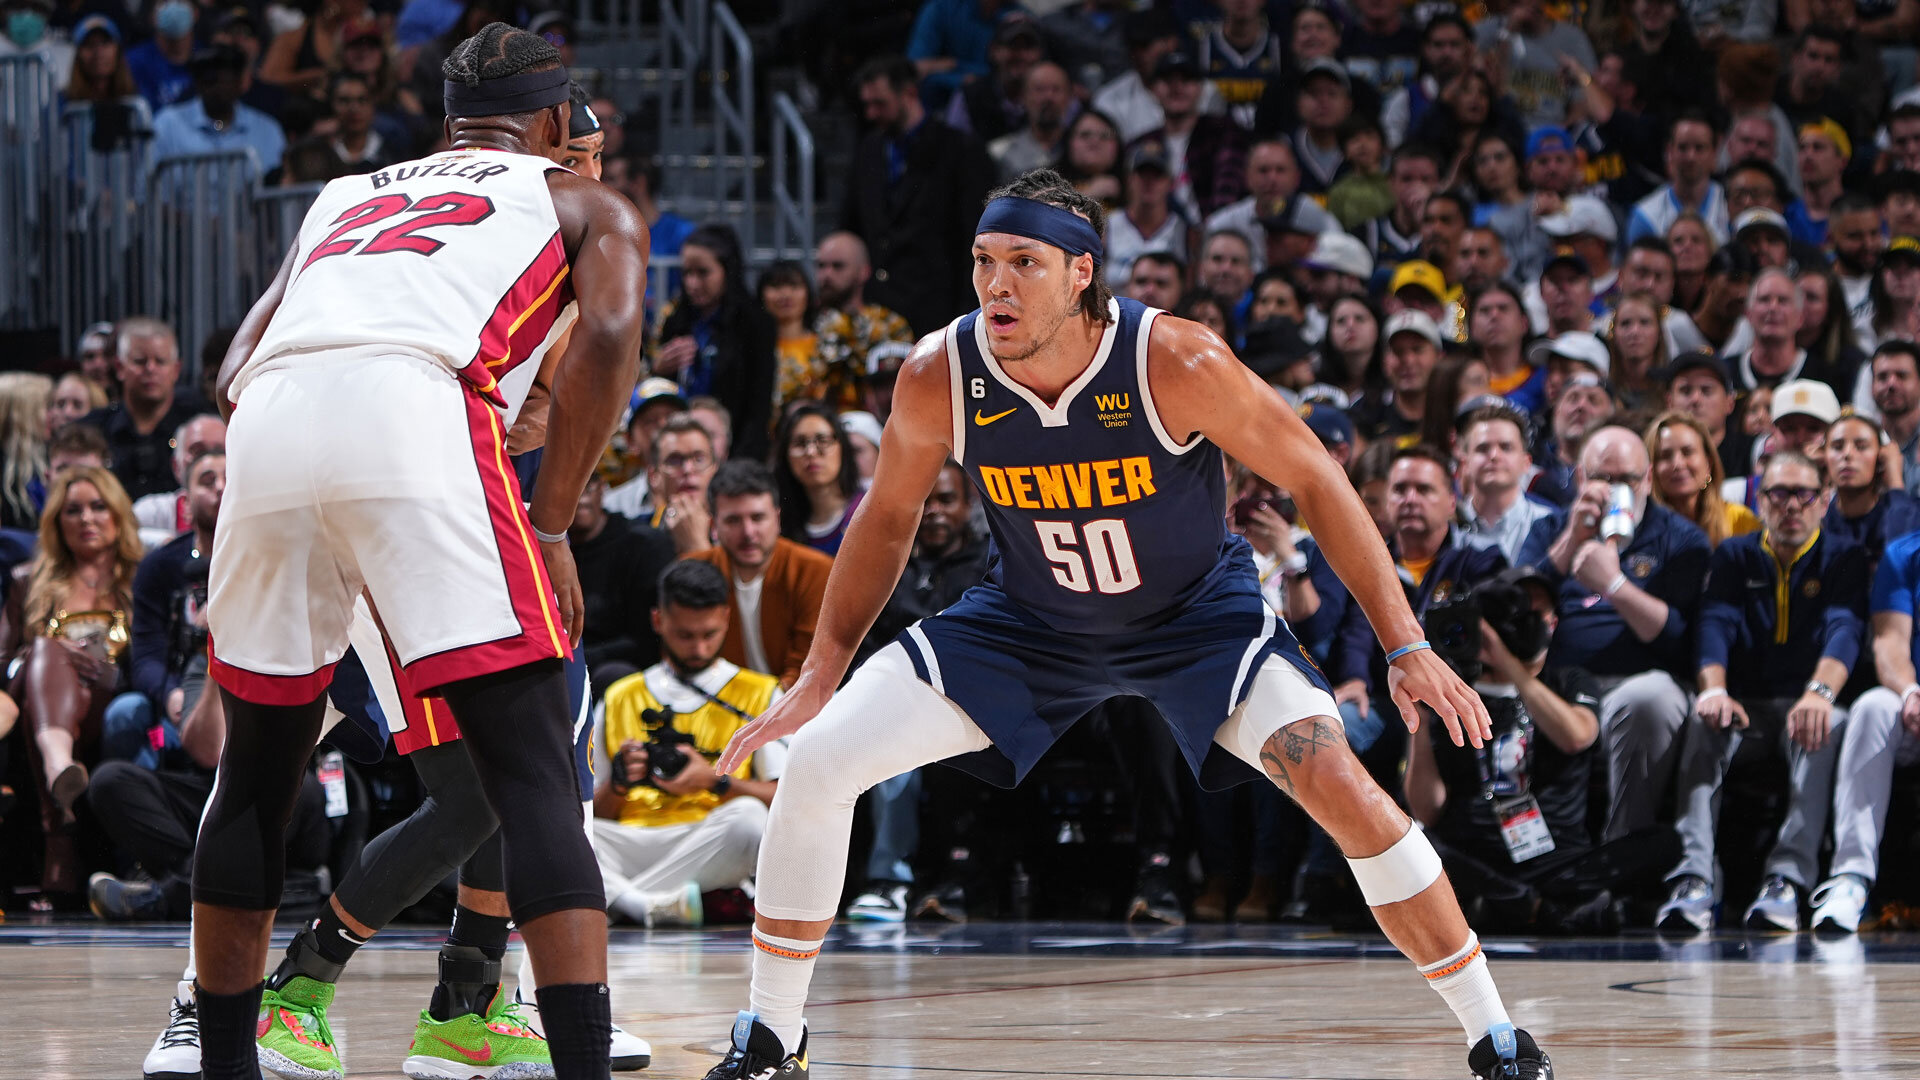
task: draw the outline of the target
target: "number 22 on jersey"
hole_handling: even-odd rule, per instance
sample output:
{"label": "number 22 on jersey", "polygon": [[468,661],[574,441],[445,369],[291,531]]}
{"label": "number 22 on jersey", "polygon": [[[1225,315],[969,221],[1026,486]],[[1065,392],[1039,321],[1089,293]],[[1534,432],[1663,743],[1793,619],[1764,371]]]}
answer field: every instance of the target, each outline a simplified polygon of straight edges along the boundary
{"label": "number 22 on jersey", "polygon": [[[495,207],[489,198],[462,192],[446,192],[412,200],[398,192],[377,196],[348,209],[333,220],[336,227],[302,263],[302,271],[321,259],[347,254],[366,255],[408,252],[430,257],[445,245],[441,240],[413,234],[430,227],[474,225],[493,215]],[[361,239],[347,235],[403,213],[418,213],[412,220],[384,229],[363,244]]]}
{"label": "number 22 on jersey", "polygon": [[[1061,586],[1074,592],[1087,593],[1094,590],[1107,595],[1124,594],[1140,586],[1141,579],[1130,535],[1122,519],[1101,519],[1088,522],[1078,528],[1070,521],[1034,521],[1044,555],[1053,565],[1053,576]],[[1089,563],[1092,570],[1091,583],[1088,574]]]}

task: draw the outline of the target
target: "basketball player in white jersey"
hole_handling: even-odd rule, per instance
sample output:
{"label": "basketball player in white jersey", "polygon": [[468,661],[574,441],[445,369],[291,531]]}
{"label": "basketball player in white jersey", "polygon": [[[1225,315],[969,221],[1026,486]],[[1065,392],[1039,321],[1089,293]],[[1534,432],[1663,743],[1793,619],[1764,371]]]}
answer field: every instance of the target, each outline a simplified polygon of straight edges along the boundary
{"label": "basketball player in white jersey", "polygon": [[[496,23],[461,44],[444,65],[449,152],[330,184],[314,204],[280,273],[243,324],[217,380],[222,405],[231,403],[229,488],[210,572],[211,669],[222,687],[229,728],[218,783],[203,823],[194,867],[196,990],[206,1080],[258,1077],[252,1040],[294,781],[318,731],[332,666],[345,650],[354,601],[364,590],[416,691],[445,697],[457,717],[483,787],[502,820],[508,902],[532,953],[554,1069],[560,1080],[608,1077],[604,893],[582,826],[562,665],[580,628],[581,600],[564,529],[637,371],[647,239],[644,223],[628,201],[545,158],[568,142],[568,78],[552,45]],[[553,383],[544,468],[527,509],[506,458],[505,433],[571,300],[578,298],[578,325]]]}

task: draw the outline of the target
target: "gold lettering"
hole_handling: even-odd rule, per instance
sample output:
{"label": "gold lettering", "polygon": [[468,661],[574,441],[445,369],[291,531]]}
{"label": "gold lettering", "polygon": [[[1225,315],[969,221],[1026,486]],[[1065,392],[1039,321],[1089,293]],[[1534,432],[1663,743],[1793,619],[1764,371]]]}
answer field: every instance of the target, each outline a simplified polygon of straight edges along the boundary
{"label": "gold lettering", "polygon": [[1006,469],[1007,480],[1016,506],[1025,509],[1040,509],[1041,505],[1032,498],[1032,469],[1028,467],[1010,467]]}
{"label": "gold lettering", "polygon": [[1063,470],[1065,479],[1072,492],[1074,506],[1083,509],[1092,508],[1090,465],[1083,463],[1065,465]]}
{"label": "gold lettering", "polygon": [[981,466],[980,471],[981,482],[991,500],[999,506],[1012,506],[1012,497],[1009,492],[1006,476],[1003,470],[997,467]]}
{"label": "gold lettering", "polygon": [[1061,465],[1053,465],[1033,468],[1033,477],[1042,507],[1046,509],[1066,509],[1070,508]]}
{"label": "gold lettering", "polygon": [[1153,483],[1150,459],[1144,456],[1124,458],[1121,463],[1128,491],[1128,500],[1132,501],[1154,494],[1156,489]]}
{"label": "gold lettering", "polygon": [[1092,463],[1092,468],[1098,479],[1098,487],[1102,506],[1120,505],[1128,501],[1127,497],[1121,490],[1121,480],[1117,473],[1121,462],[1111,459]]}

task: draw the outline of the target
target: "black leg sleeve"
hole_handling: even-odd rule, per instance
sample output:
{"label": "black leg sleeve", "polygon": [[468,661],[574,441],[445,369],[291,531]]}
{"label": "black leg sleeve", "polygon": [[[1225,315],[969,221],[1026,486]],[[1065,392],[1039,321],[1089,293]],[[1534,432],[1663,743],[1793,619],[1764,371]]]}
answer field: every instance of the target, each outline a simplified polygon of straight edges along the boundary
{"label": "black leg sleeve", "polygon": [[542,915],[564,910],[605,908],[604,886],[583,826],[581,795],[575,772],[572,720],[563,668],[557,659],[446,685],[440,691],[455,713],[486,797],[500,818],[507,896],[515,921],[522,925]]}
{"label": "black leg sleeve", "polygon": [[324,712],[324,697],[302,706],[266,706],[248,702],[221,688],[227,719],[227,734],[212,798],[199,832],[193,867],[193,899],[197,902],[251,910],[277,909],[284,880],[287,824],[302,790],[305,765],[316,743]]}
{"label": "black leg sleeve", "polygon": [[416,750],[408,756],[428,794],[413,814],[371,840],[336,892],[343,909],[358,922],[378,931],[487,845],[499,824],[481,789],[479,777],[465,748],[457,741]]}

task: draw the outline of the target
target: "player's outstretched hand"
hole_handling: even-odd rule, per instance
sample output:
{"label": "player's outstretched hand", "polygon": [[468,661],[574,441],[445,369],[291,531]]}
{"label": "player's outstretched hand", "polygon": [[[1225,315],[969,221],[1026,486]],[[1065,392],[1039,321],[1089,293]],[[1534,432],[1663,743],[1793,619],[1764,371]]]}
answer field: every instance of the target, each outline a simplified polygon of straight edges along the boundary
{"label": "player's outstretched hand", "polygon": [[758,749],[775,740],[794,733],[816,716],[832,696],[832,686],[822,685],[809,674],[803,672],[792,687],[773,706],[735,733],[715,767],[720,774],[731,774]]}
{"label": "player's outstretched hand", "polygon": [[1431,649],[1408,653],[1389,665],[1389,687],[1391,698],[1399,710],[1410,733],[1418,731],[1419,717],[1416,705],[1422,703],[1430,707],[1443,721],[1454,744],[1458,747],[1469,743],[1477,749],[1491,738],[1491,720],[1483,702]]}
{"label": "player's outstretched hand", "polygon": [[564,540],[556,543],[541,542],[540,548],[549,580],[557,598],[561,619],[572,645],[579,647],[584,619],[584,600],[574,560],[568,543]]}

